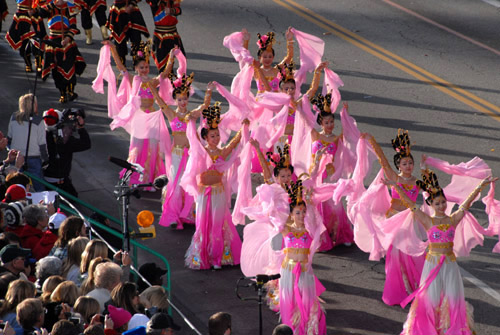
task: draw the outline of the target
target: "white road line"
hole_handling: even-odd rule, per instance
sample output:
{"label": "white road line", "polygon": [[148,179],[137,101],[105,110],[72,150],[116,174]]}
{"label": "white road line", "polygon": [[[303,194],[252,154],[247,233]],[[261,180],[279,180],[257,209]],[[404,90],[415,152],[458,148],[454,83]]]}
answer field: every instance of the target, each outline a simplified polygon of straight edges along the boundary
{"label": "white road line", "polygon": [[500,293],[499,293],[487,285],[487,284],[480,280],[464,269],[460,267],[460,271],[463,277],[482,290],[493,298],[500,303]]}
{"label": "white road line", "polygon": [[496,7],[500,8],[500,1],[496,0],[480,0],[482,1]]}

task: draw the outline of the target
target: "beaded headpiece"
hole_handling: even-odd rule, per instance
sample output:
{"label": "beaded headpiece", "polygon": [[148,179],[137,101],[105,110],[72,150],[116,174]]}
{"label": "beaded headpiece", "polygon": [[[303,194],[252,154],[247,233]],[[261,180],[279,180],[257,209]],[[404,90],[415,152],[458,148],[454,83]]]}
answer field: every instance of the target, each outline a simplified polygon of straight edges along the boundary
{"label": "beaded headpiece", "polygon": [[215,102],[214,106],[209,106],[207,109],[203,110],[202,114],[204,119],[203,122],[203,127],[209,129],[217,129],[218,125],[221,120],[220,115],[220,102]]}
{"label": "beaded headpiece", "polygon": [[284,83],[288,81],[295,80],[294,75],[294,64],[292,60],[290,63],[291,64],[287,64],[279,65],[279,70],[280,82],[282,82]]}
{"label": "beaded headpiece", "polygon": [[436,174],[432,170],[427,169],[422,172],[422,180],[417,180],[416,185],[429,194],[428,198],[425,200],[428,202],[433,200],[440,195],[444,196],[443,189],[439,185]]}
{"label": "beaded headpiece", "polygon": [[268,158],[268,161],[276,168],[280,169],[284,168],[288,168],[291,166],[290,165],[289,145],[285,144],[282,151],[281,147],[277,147],[278,152],[279,156],[271,152],[267,152],[266,154]]}
{"label": "beaded headpiece", "polygon": [[331,109],[332,97],[332,93],[330,92],[323,96],[320,92],[312,99],[311,100],[312,105],[313,103],[313,108],[317,113],[321,112],[332,113]]}
{"label": "beaded headpiece", "polygon": [[291,205],[292,206],[299,204],[303,202],[302,196],[302,192],[303,188],[301,179],[296,182],[291,181],[290,186],[287,185],[285,186],[288,193],[290,206]]}
{"label": "beaded headpiece", "polygon": [[138,44],[134,44],[132,47],[131,52],[133,59],[134,64],[135,64],[140,60],[144,59],[149,64],[149,60],[151,51],[151,42],[150,40],[146,41],[146,42],[142,41]]}
{"label": "beaded headpiece", "polygon": [[398,128],[398,133],[396,138],[391,141],[393,147],[396,152],[400,157],[401,158],[410,156],[411,152],[411,145],[409,135],[407,130],[399,129]]}
{"label": "beaded headpiece", "polygon": [[184,75],[183,73],[182,77],[178,77],[174,74],[170,72],[169,76],[173,89],[173,95],[182,94],[180,95],[188,94],[190,90],[192,82],[194,81],[194,73],[192,73],[188,76]]}
{"label": "beaded headpiece", "polygon": [[265,51],[271,51],[273,46],[275,33],[273,32],[269,32],[265,35],[261,35],[260,33],[257,34],[258,38],[257,42],[256,42],[259,47],[260,50]]}

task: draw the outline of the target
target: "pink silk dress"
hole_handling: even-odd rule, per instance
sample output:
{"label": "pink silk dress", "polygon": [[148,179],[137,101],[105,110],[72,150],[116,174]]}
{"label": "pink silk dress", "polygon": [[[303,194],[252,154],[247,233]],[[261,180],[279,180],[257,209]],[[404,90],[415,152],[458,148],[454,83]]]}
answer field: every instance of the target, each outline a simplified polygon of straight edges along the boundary
{"label": "pink silk dress", "polygon": [[[321,235],[321,242],[320,251],[327,251],[333,248],[334,246],[346,243],[354,243],[354,237],[351,225],[341,201],[335,203],[332,198],[323,202],[318,205],[318,211],[322,214],[323,222],[327,230]],[[334,142],[327,142],[318,140],[312,143],[312,154],[315,155],[317,151],[326,147],[325,154],[334,158],[338,148]],[[323,174],[323,180],[334,173],[334,168],[330,165],[333,169],[326,168]]]}
{"label": "pink silk dress", "polygon": [[[391,245],[387,251],[385,265],[386,279],[382,299],[387,305],[399,305],[408,295],[416,290],[419,284],[425,259],[425,254],[415,257],[407,255]],[[419,190],[416,185],[409,185],[398,183],[398,184],[412,201],[416,202],[418,196]],[[392,202],[397,201],[401,201],[398,193],[393,189],[391,190],[392,198]],[[397,213],[396,211],[389,209],[387,216]]]}
{"label": "pink silk dress", "polygon": [[[187,163],[189,147],[172,146],[171,163],[168,176],[169,180],[168,184],[164,189],[162,213],[159,224],[165,226],[169,226],[174,223],[177,224],[177,230],[183,229],[183,223],[194,223],[193,206],[194,200],[192,196],[184,192],[180,185],[180,181],[184,172]],[[187,128],[187,124],[176,116],[175,119],[170,122],[170,126],[173,134],[186,133]]]}
{"label": "pink silk dress", "polygon": [[[141,139],[131,136],[129,150],[129,155],[127,161],[131,163],[137,163],[143,167],[144,171],[142,176],[139,174],[134,172],[130,179],[130,184],[148,183],[152,183],[155,178],[165,173],[165,167],[160,149],[159,142],[153,139]],[[141,83],[138,92],[138,96],[142,99],[155,99],[149,87],[145,83]],[[150,109],[143,111],[139,110],[135,113],[151,113]],[[123,170],[121,176],[127,171]]]}
{"label": "pink silk dress", "polygon": [[419,288],[400,304],[404,306],[414,298],[407,320],[404,325],[401,335],[439,334],[456,335],[473,335],[473,326],[472,307],[465,302],[463,282],[454,252],[443,254],[443,248],[453,248],[456,229],[451,224],[451,217],[450,224],[433,225],[427,232],[429,244],[429,250],[426,257]]}
{"label": "pink silk dress", "polygon": [[[194,234],[189,248],[185,257],[185,262],[186,266],[195,269],[209,269],[213,266],[219,267],[225,265],[236,265],[240,263],[240,258],[242,243],[233,223],[229,209],[231,200],[230,195],[225,188],[230,186],[226,186],[223,182],[212,185],[203,185],[200,181],[198,185],[199,191],[196,200],[196,230]],[[223,166],[226,162],[220,156],[210,156],[213,163],[210,168],[202,173],[223,176],[224,172],[220,172],[219,166]]]}

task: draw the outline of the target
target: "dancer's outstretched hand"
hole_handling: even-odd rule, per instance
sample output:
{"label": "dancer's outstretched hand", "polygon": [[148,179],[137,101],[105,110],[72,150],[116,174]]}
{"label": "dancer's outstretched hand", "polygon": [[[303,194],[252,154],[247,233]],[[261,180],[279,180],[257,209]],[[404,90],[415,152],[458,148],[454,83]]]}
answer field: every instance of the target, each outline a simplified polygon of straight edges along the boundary
{"label": "dancer's outstretched hand", "polygon": [[293,40],[294,35],[291,29],[292,29],[292,27],[288,27],[288,28],[285,35],[286,36],[286,40],[289,41]]}
{"label": "dancer's outstretched hand", "polygon": [[247,30],[246,28],[243,28],[241,32],[242,32],[244,41],[246,41],[250,40],[250,34]]}

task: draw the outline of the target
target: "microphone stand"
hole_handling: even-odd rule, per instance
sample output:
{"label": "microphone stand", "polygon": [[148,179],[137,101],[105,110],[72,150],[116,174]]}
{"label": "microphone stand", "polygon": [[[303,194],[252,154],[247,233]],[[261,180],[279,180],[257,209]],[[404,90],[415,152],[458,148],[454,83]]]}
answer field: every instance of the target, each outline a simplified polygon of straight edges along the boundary
{"label": "microphone stand", "polygon": [[[248,301],[252,300],[258,302],[259,318],[259,335],[263,335],[263,322],[262,313],[263,297],[266,291],[267,290],[263,287],[264,283],[256,281],[256,282],[252,281],[250,284],[240,285],[240,282],[245,279],[247,280],[250,278],[243,277],[238,280],[236,288],[236,294],[239,299],[243,301]],[[242,297],[239,293],[239,287],[249,287],[254,286],[257,293],[257,298],[251,297]]]}

